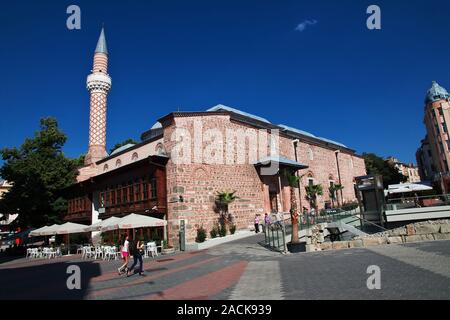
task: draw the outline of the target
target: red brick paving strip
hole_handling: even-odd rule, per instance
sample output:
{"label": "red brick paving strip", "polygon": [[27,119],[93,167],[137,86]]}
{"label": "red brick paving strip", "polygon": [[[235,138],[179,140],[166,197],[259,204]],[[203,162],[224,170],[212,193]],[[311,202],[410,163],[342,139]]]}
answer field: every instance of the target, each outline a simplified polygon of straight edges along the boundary
{"label": "red brick paving strip", "polygon": [[143,298],[147,300],[172,300],[207,299],[212,296],[217,294],[237,283],[244,271],[248,263],[247,261],[242,261],[188,281],[165,290],[158,294],[153,294]]}
{"label": "red brick paving strip", "polygon": [[[219,259],[219,257],[214,257],[207,259],[180,267],[169,270],[163,271],[157,274],[152,275],[143,277],[133,281],[131,281],[125,284],[116,286],[109,288],[97,290],[94,289],[89,292],[86,299],[93,299],[103,296],[101,295],[109,294],[121,289],[135,285],[148,282],[148,281],[156,279],[167,275],[196,267]],[[117,278],[117,273],[116,276]]]}
{"label": "red brick paving strip", "polygon": [[[161,266],[184,260],[192,257],[199,253],[203,253],[206,251],[205,250],[199,251],[193,253],[182,253],[172,256],[168,256],[167,258],[159,260],[153,260],[148,262],[144,262],[143,267],[144,270],[148,269],[154,265],[157,266]],[[109,271],[99,276],[92,278],[91,281],[92,283],[115,279],[119,278],[118,277],[117,269],[115,267],[114,271]],[[130,264],[132,259],[130,259]]]}

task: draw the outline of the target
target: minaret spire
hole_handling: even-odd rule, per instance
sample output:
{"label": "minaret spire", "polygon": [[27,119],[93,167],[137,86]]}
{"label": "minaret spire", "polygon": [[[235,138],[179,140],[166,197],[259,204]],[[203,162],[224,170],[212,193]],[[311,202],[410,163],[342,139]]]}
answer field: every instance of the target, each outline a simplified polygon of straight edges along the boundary
{"label": "minaret spire", "polygon": [[89,149],[85,159],[85,164],[95,166],[95,162],[100,160],[107,156],[106,147],[106,122],[107,100],[107,96],[111,88],[111,78],[108,73],[108,54],[105,37],[104,28],[102,27],[94,55],[93,69],[91,74],[87,78],[87,88],[90,94],[90,112],[89,135]]}
{"label": "minaret spire", "polygon": [[104,27],[102,27],[101,31],[97,44],[96,48],[95,53],[103,53],[107,55],[108,55],[108,53],[105,36],[104,31]]}

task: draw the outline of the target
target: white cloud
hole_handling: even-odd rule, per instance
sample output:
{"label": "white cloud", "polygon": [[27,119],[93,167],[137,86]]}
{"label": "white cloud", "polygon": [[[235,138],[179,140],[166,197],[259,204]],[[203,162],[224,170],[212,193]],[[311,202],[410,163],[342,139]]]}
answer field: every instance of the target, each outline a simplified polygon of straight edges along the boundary
{"label": "white cloud", "polygon": [[310,25],[314,25],[318,23],[318,21],[313,19],[314,20],[306,20],[297,25],[298,26],[294,29],[297,31],[302,32]]}

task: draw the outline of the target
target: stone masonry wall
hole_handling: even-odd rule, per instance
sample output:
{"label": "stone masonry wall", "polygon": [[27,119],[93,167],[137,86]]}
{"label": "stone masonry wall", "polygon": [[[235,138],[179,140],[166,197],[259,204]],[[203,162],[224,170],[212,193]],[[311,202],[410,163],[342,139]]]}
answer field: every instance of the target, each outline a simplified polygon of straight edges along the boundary
{"label": "stone masonry wall", "polygon": [[[230,115],[207,115],[203,116],[195,116],[175,117],[168,123],[163,124],[164,128],[163,144],[171,158],[166,166],[167,174],[168,216],[168,231],[173,245],[178,246],[179,221],[183,218],[186,222],[186,236],[187,242],[193,242],[196,236],[196,229],[202,225],[207,231],[209,238],[209,232],[219,216],[215,209],[214,199],[217,192],[226,191],[235,191],[239,199],[230,206],[229,211],[233,214],[238,229],[242,229],[252,225],[256,212],[263,216],[267,209],[267,192],[255,166],[248,163],[254,147],[243,140],[235,148],[241,147],[245,152],[245,164],[236,164],[237,160],[236,149],[232,155],[233,159],[226,158],[226,146],[212,138],[207,142],[193,132],[200,127],[202,131],[215,130],[220,133],[225,141],[227,128],[244,131],[248,129],[256,129],[248,125],[230,120]],[[311,145],[301,142],[298,146],[298,162],[308,165],[310,169],[302,170],[300,174],[311,172],[318,183],[324,185],[324,196],[319,201],[319,207],[323,208],[324,202],[328,197],[329,176],[333,176],[334,181],[338,184],[338,177],[334,149]],[[354,193],[353,184],[354,177],[366,174],[363,160],[359,157],[342,152],[339,156],[342,183],[344,187],[344,198],[346,202],[356,200]],[[186,129],[186,135],[190,137],[191,153],[190,159],[195,163],[186,164],[174,163],[173,158],[173,152],[178,150],[176,141],[172,141],[172,137],[175,127]],[[291,138],[281,135],[279,145],[280,155],[295,160],[294,151]],[[281,178],[282,192],[285,196],[283,204],[278,198],[279,207],[288,212],[289,208],[288,201],[290,195],[286,180]],[[208,150],[207,154],[199,155],[195,153],[196,145]],[[308,207],[307,202],[304,198],[304,190],[302,194],[301,204]],[[310,160],[308,151],[310,147],[313,151],[315,157]],[[306,176],[303,180],[303,189],[307,182]],[[264,156],[258,154],[257,159],[263,158]],[[180,202],[180,195],[184,201]]]}
{"label": "stone masonry wall", "polygon": [[397,244],[417,242],[439,240],[450,240],[450,220],[437,220],[431,221],[419,222],[402,227],[367,236],[363,237],[356,237],[352,240],[346,241],[324,242],[307,246],[306,245],[307,251],[316,251],[362,247],[366,247],[390,244]]}

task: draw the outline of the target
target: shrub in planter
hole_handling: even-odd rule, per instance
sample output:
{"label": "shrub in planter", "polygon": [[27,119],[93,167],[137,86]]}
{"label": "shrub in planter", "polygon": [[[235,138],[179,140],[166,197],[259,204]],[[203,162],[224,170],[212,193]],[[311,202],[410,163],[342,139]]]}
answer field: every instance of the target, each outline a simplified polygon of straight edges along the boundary
{"label": "shrub in planter", "polygon": [[197,229],[197,236],[195,240],[197,243],[201,243],[205,241],[207,236],[206,231],[202,226]]}
{"label": "shrub in planter", "polygon": [[227,233],[226,226],[223,222],[220,226],[219,231],[220,238],[221,237],[225,237]]}
{"label": "shrub in planter", "polygon": [[230,234],[234,234],[236,231],[236,225],[232,224],[234,225],[231,225],[229,229],[230,233]]}
{"label": "shrub in planter", "polygon": [[214,226],[210,232],[211,239],[212,238],[216,238],[218,235],[218,227],[216,226]]}

